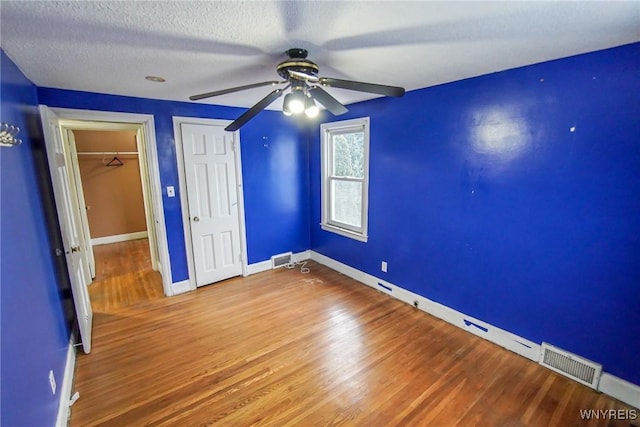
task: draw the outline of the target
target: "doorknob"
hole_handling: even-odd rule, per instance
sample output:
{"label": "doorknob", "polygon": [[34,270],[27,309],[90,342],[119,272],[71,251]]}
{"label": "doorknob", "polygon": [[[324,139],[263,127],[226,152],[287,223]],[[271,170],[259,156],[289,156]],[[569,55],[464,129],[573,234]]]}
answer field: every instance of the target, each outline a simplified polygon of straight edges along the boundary
{"label": "doorknob", "polygon": [[194,223],[195,222],[199,222],[199,216],[198,218],[197,216],[193,218]]}
{"label": "doorknob", "polygon": [[73,253],[78,252],[80,251],[80,247],[78,246],[73,246],[75,247],[71,247],[71,252]]}

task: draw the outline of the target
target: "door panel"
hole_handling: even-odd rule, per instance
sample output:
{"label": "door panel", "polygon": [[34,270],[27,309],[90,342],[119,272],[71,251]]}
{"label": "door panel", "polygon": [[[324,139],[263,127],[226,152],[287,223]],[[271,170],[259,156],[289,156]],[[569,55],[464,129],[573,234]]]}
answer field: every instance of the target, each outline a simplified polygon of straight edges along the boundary
{"label": "door panel", "polygon": [[240,224],[237,195],[237,181],[235,165],[235,153],[233,145],[233,134],[226,132],[222,126],[182,123],[181,127],[189,216],[195,272],[196,285],[200,286],[212,283],[242,274],[240,235]]}
{"label": "door panel", "polygon": [[229,199],[229,180],[227,164],[215,164],[216,180],[215,179],[217,193],[216,204],[218,217],[229,217],[231,214],[231,203]]}
{"label": "door panel", "polygon": [[46,106],[41,106],[40,110],[46,144],[47,154],[58,216],[72,291],[84,352],[88,354],[91,350],[91,335],[93,314],[89,298],[86,279],[89,274],[86,270],[84,260],[81,223],[79,216],[78,201],[72,181],[73,177],[69,168],[70,161],[68,148],[63,143],[58,117]]}
{"label": "door panel", "polygon": [[77,153],[75,141],[75,136],[72,130],[66,129],[63,136],[66,136],[70,155],[69,159],[70,161],[68,168],[74,172],[70,177],[73,182],[68,184],[73,186],[73,192],[77,198],[79,213],[81,237],[83,260],[84,264],[83,269],[86,275],[86,283],[90,284],[95,276],[95,260],[92,247],[88,220],[82,182],[77,157]]}
{"label": "door panel", "polygon": [[222,232],[220,235],[221,254],[223,255],[222,264],[225,267],[231,266],[234,262],[234,254],[237,250],[233,245],[233,237],[231,233],[227,231],[228,232]]}

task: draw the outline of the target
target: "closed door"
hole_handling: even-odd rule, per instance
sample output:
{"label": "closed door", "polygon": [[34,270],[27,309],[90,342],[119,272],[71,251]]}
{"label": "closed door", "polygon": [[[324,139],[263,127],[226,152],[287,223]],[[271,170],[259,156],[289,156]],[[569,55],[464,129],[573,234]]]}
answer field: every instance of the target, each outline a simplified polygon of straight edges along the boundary
{"label": "closed door", "polygon": [[70,160],[69,155],[69,147],[66,147],[62,140],[59,120],[55,113],[45,106],[41,106],[40,109],[46,144],[48,158],[60,228],[62,237],[77,318],[84,352],[88,354],[91,350],[91,335],[93,314],[87,288],[87,279],[89,275],[85,262],[83,240],[77,195],[76,194],[73,174],[69,169]]}
{"label": "closed door", "polygon": [[239,209],[238,204],[238,180],[236,175],[235,146],[232,133],[226,132],[222,126],[182,123],[181,128],[190,226],[196,285],[201,286],[219,281],[242,274],[242,268]]}

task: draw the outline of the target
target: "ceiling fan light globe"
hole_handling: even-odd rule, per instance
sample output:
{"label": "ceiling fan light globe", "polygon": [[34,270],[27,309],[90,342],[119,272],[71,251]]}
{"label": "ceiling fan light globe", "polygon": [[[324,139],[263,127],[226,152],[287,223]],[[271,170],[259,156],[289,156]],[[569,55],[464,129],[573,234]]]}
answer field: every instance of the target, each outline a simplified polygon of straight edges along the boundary
{"label": "ceiling fan light globe", "polygon": [[289,108],[287,103],[285,103],[284,102],[282,111],[285,116],[291,116],[292,114],[292,113]]}
{"label": "ceiling fan light globe", "polygon": [[294,114],[298,114],[302,113],[305,109],[304,103],[301,100],[297,99],[291,99],[288,104],[288,108],[291,113]]}
{"label": "ceiling fan light globe", "polygon": [[319,113],[319,109],[315,103],[308,105],[305,109],[305,115],[309,118],[313,118],[317,117]]}
{"label": "ceiling fan light globe", "polygon": [[283,114],[286,116],[291,116],[292,114],[290,107],[291,94],[286,94],[283,101]]}
{"label": "ceiling fan light globe", "polygon": [[305,98],[305,111],[304,109],[305,115],[309,118],[313,118],[317,117],[319,113],[319,109],[316,104],[315,100],[310,96],[308,94]]}
{"label": "ceiling fan light globe", "polygon": [[313,118],[317,117],[319,113],[319,108],[316,106],[312,106],[314,107],[308,108],[305,111],[306,116],[309,118]]}
{"label": "ceiling fan light globe", "polygon": [[285,107],[286,110],[296,115],[304,112],[306,104],[305,103],[305,99],[306,97],[302,90],[294,87],[291,93],[287,94],[284,101]]}

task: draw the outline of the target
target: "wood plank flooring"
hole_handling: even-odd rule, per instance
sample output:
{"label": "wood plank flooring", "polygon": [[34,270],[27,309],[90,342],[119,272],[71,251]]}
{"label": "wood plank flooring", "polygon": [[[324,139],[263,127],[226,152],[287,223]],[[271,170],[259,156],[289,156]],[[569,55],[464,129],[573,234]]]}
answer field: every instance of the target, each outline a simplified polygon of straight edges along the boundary
{"label": "wood plank flooring", "polygon": [[71,426],[306,426],[639,426],[638,421],[580,420],[580,410],[631,409],[622,403],[558,375],[530,361],[354,281],[319,264],[310,262],[311,273],[281,269],[229,280],[174,297],[147,300],[95,313],[93,353],[78,355],[75,388],[81,396],[71,409]]}
{"label": "wood plank flooring", "polygon": [[164,294],[161,275],[156,271],[152,270],[148,239],[138,239],[124,242],[94,246],[94,254],[96,262],[96,276],[93,282],[89,287],[89,294],[94,312],[108,312],[112,310],[146,301],[163,298]]}

